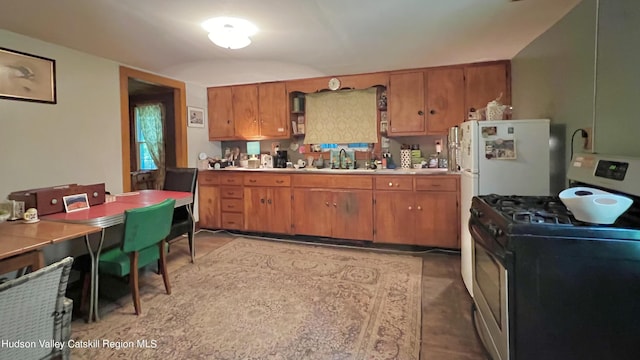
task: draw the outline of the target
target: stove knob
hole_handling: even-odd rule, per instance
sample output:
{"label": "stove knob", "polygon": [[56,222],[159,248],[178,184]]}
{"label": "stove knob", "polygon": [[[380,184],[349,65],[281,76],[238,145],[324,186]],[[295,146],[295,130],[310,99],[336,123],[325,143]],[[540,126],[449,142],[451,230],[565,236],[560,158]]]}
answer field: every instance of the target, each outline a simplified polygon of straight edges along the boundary
{"label": "stove knob", "polygon": [[503,232],[498,226],[494,225],[489,225],[488,228],[491,234],[495,237],[501,236],[503,233]]}
{"label": "stove knob", "polygon": [[471,208],[470,211],[472,215],[478,217],[482,217],[483,215],[483,213],[481,211],[474,208]]}

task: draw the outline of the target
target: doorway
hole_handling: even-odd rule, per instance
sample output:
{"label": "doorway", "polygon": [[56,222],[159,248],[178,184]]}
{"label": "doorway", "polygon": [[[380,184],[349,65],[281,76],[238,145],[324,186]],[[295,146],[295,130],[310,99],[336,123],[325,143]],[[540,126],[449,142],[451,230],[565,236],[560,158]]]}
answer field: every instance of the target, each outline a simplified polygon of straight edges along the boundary
{"label": "doorway", "polygon": [[158,86],[170,89],[173,96],[173,130],[166,133],[173,135],[172,142],[173,144],[171,158],[175,158],[175,166],[180,167],[184,167],[188,166],[187,143],[186,120],[186,88],[184,82],[121,66],[120,71],[121,126],[122,160],[122,177],[123,191],[127,192],[132,190],[131,173],[131,160],[132,156],[131,139],[134,135],[131,130],[131,121],[130,102],[129,85],[132,78],[137,83],[141,83]]}

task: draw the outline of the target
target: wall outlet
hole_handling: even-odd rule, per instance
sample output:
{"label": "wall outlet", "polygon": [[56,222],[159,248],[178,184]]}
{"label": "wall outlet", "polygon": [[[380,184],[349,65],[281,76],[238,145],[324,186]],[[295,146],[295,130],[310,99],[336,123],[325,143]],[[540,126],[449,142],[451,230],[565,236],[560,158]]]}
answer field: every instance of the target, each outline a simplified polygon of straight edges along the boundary
{"label": "wall outlet", "polygon": [[587,127],[583,129],[587,132],[587,137],[585,138],[583,138],[584,143],[583,144],[583,149],[587,151],[592,151],[593,134],[592,127]]}

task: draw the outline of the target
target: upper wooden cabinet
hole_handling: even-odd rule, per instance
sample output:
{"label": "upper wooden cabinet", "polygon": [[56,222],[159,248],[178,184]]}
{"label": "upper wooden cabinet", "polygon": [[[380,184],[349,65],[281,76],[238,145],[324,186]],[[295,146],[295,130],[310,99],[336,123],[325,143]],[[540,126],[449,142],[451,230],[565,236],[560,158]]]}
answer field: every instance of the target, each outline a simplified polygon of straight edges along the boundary
{"label": "upper wooden cabinet", "polygon": [[271,138],[288,138],[290,134],[289,120],[287,116],[287,96],[284,82],[271,83],[240,85],[208,88],[209,128],[209,140],[229,140],[240,139],[245,140]]}
{"label": "upper wooden cabinet", "polygon": [[224,87],[215,87],[207,89],[208,105],[208,124],[209,140],[221,140],[234,138],[235,132],[232,101],[232,87],[228,86]]}
{"label": "upper wooden cabinet", "polygon": [[506,104],[511,104],[510,81],[510,69],[508,61],[499,61],[501,62],[489,63],[471,64],[464,67],[465,77],[465,112],[472,111],[486,107],[487,103],[495,99],[502,94],[501,103]]}
{"label": "upper wooden cabinet", "polygon": [[422,70],[413,72],[391,73],[389,77],[389,87],[387,93],[388,102],[387,106],[389,126],[388,124],[388,136],[426,135],[426,131],[425,116],[424,112],[425,108],[425,98],[424,94],[425,88],[424,73]]}
{"label": "upper wooden cabinet", "polygon": [[426,96],[427,122],[426,120],[427,134],[443,134],[447,133],[449,128],[457,125],[461,123],[466,119],[466,115],[464,101],[465,96],[464,91],[464,70],[461,68],[444,68],[440,69],[431,70],[427,72]]}
{"label": "upper wooden cabinet", "polygon": [[284,81],[274,83],[266,83],[258,85],[259,116],[260,136],[271,138],[288,138],[290,135],[290,130],[288,112],[288,98]]}

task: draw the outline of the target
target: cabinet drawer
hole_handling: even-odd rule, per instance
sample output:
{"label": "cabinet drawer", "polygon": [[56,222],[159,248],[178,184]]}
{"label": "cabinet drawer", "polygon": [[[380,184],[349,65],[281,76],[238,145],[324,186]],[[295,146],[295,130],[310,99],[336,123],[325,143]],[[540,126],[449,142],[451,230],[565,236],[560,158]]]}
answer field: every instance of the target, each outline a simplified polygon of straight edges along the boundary
{"label": "cabinet drawer", "polygon": [[443,177],[426,176],[422,177],[416,177],[416,191],[442,191],[453,192],[457,191],[457,183],[456,178],[452,177]]}
{"label": "cabinet drawer", "polygon": [[242,185],[243,183],[243,178],[242,174],[221,174],[220,177],[220,184],[223,185]]}
{"label": "cabinet drawer", "polygon": [[242,212],[243,210],[243,200],[241,199],[221,199],[221,211],[224,212]]}
{"label": "cabinet drawer", "polygon": [[413,190],[413,176],[375,176],[375,184],[376,190],[402,190],[409,191]]}
{"label": "cabinet drawer", "polygon": [[240,199],[244,198],[243,197],[243,191],[241,187],[221,187],[220,192],[220,193],[221,198]]}
{"label": "cabinet drawer", "polygon": [[219,175],[214,173],[211,172],[213,171],[200,171],[198,181],[200,185],[215,185],[219,184]]}
{"label": "cabinet drawer", "polygon": [[291,178],[289,175],[271,174],[247,174],[244,178],[244,186],[260,186],[279,187],[277,186],[287,187],[291,185]]}
{"label": "cabinet drawer", "polygon": [[224,211],[221,215],[222,229],[228,229],[243,230],[243,214],[239,213],[224,213]]}
{"label": "cabinet drawer", "polygon": [[332,180],[332,187],[336,188],[347,189],[373,189],[373,180],[372,176],[366,175],[341,175],[337,176],[334,176]]}
{"label": "cabinet drawer", "polygon": [[310,175],[296,175],[294,178],[293,183],[295,187],[333,188],[344,189],[373,189],[373,183],[372,176],[366,175],[348,175],[344,174],[328,175],[308,174]]}

